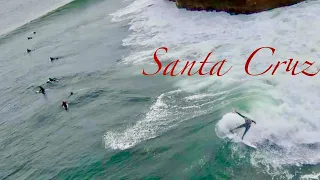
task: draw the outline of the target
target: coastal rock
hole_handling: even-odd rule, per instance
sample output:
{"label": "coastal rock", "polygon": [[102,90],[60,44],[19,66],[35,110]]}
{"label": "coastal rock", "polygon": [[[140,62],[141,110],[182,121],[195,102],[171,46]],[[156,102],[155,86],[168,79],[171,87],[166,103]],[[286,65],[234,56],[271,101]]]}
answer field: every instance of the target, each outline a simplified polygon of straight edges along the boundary
{"label": "coastal rock", "polygon": [[280,7],[292,5],[304,1],[302,0],[168,0],[175,2],[178,8],[185,8],[188,10],[195,10],[218,11],[223,11],[228,12],[234,14],[248,14],[260,12]]}

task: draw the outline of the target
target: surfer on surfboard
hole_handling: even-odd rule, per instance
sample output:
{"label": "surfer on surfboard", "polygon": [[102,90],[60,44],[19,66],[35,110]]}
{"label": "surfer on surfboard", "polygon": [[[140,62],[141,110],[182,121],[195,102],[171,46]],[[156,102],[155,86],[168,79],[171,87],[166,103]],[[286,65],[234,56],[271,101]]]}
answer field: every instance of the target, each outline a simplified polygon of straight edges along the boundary
{"label": "surfer on surfboard", "polygon": [[66,101],[62,101],[61,107],[62,106],[67,112],[68,108],[68,103]]}
{"label": "surfer on surfboard", "polygon": [[45,96],[45,89],[41,86],[39,86],[40,90],[37,92],[44,94]]}
{"label": "surfer on surfboard", "polygon": [[245,116],[244,116],[235,110],[233,112],[238,114],[239,115],[243,118],[245,119],[245,123],[231,130],[230,131],[232,134],[234,130],[237,129],[244,127],[245,127],[245,131],[242,137],[242,141],[243,139],[243,138],[251,126],[252,121],[253,122],[256,124],[257,123],[253,120]]}

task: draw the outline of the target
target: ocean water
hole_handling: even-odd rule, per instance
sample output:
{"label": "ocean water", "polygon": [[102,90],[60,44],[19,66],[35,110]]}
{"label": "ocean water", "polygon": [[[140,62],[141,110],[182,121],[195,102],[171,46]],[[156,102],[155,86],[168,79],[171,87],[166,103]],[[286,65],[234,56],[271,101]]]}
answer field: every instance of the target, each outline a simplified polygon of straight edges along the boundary
{"label": "ocean water", "polygon": [[[266,49],[260,51],[253,59],[249,71],[255,73],[262,72],[269,66],[292,58],[300,63],[295,72],[307,68],[305,61],[314,62],[308,73],[316,72],[320,67],[319,57],[320,43],[320,18],[317,14],[320,8],[320,1],[315,0],[252,15],[232,15],[222,12],[192,12],[176,8],[174,3],[163,0],[134,0],[126,1],[104,0],[49,0],[45,1],[35,0],[0,1],[0,44],[1,102],[0,115],[0,179],[20,180],[25,179],[177,179],[258,180],[274,179],[311,180],[320,178],[320,149],[319,76],[291,75],[283,64],[272,76],[272,70],[260,76],[249,76],[245,71],[245,64],[252,51],[265,46],[276,48],[274,54]],[[231,70],[223,76],[162,76],[162,71],[168,63],[180,59],[177,70],[183,67],[186,61],[197,61],[196,70],[209,52],[213,52],[208,61],[217,62],[226,59],[222,73],[232,66]],[[245,136],[245,140],[256,145],[256,150],[229,138],[228,131],[244,122],[241,117],[231,113],[234,108],[256,121]],[[163,65],[161,72],[153,76],[143,76],[142,69],[151,74],[158,69],[152,56],[159,47],[168,47],[168,52],[158,50],[158,57]],[[62,99],[68,101],[70,110],[66,112],[60,107]],[[47,90],[46,95],[36,94],[39,84]],[[45,83],[51,77],[59,78],[59,82]],[[203,69],[208,72],[213,64],[209,64]],[[49,57],[61,57],[52,63]],[[236,132],[241,136],[243,129]]]}

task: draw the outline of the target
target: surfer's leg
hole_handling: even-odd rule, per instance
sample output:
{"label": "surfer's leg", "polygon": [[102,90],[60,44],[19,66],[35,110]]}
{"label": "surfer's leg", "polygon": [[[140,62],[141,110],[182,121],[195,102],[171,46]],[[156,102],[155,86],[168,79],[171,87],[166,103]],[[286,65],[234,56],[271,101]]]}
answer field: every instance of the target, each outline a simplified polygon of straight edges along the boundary
{"label": "surfer's leg", "polygon": [[232,133],[233,133],[233,131],[240,128],[245,127],[246,124],[243,124],[229,131]]}
{"label": "surfer's leg", "polygon": [[242,141],[244,137],[248,130],[249,130],[250,126],[251,125],[246,125],[245,128],[246,128],[242,137]]}

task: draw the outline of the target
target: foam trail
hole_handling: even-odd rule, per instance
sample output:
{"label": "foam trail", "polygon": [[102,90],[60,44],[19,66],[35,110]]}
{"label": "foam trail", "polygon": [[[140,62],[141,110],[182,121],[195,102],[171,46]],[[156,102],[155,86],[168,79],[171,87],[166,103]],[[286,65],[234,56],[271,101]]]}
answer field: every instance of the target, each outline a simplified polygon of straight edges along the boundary
{"label": "foam trail", "polygon": [[142,120],[137,122],[134,126],[127,129],[122,133],[113,132],[109,132],[104,136],[105,142],[105,146],[114,149],[126,149],[131,147],[144,140],[154,138],[156,135],[157,130],[159,130],[160,126],[167,124],[164,120],[167,115],[168,107],[163,101],[164,94],[163,94],[158,97],[158,98],[155,104],[151,107],[149,112],[147,113],[146,118]]}
{"label": "foam trail", "polygon": [[312,174],[304,175],[301,177],[301,180],[319,180],[320,178],[320,173],[314,174],[316,173]]}
{"label": "foam trail", "polygon": [[125,129],[121,131],[119,130],[111,131],[107,132],[104,136],[105,147],[113,149],[121,149],[121,150],[133,147],[134,146],[143,141],[159,136],[167,130],[177,126],[182,122],[205,114],[211,111],[217,107],[212,106],[216,104],[218,105],[223,104],[225,99],[221,98],[215,98],[219,95],[213,92],[204,96],[199,96],[195,94],[190,94],[185,92],[181,90],[177,90],[161,94],[156,101],[151,107],[146,114],[144,118],[136,122],[133,126],[125,127]]}

